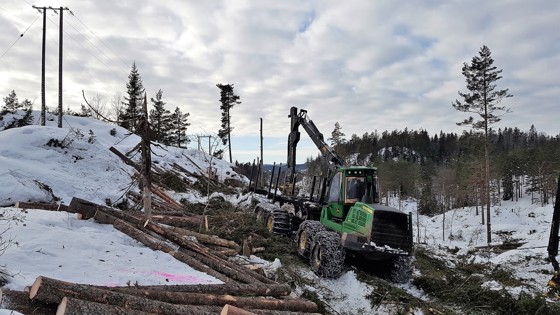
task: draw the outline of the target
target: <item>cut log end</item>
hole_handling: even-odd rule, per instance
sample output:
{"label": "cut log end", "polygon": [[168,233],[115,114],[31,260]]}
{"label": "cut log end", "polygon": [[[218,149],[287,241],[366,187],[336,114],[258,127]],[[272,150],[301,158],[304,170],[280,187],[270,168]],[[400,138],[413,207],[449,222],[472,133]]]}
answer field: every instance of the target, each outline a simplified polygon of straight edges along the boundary
{"label": "cut log end", "polygon": [[34,298],[37,294],[42,282],[42,277],[40,276],[38,277],[37,277],[30,289],[29,292],[29,297],[30,299],[34,299]]}
{"label": "cut log end", "polygon": [[256,315],[255,313],[247,311],[243,309],[227,304],[223,307],[223,308],[220,314],[221,315]]}
{"label": "cut log end", "polygon": [[60,303],[59,304],[56,313],[56,315],[64,315],[66,312],[66,308],[68,301],[67,297],[64,297]]}

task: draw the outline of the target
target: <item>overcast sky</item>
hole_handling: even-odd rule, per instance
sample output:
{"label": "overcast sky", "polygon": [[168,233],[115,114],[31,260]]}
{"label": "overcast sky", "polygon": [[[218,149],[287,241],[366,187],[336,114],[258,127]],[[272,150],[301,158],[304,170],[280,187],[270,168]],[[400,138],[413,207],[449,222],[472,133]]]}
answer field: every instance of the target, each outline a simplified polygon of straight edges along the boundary
{"label": "overcast sky", "polygon": [[[108,100],[118,93],[124,94],[132,63],[136,62],[149,98],[161,89],[168,108],[172,110],[177,106],[190,114],[190,134],[216,134],[220,126],[219,93],[216,83],[232,83],[242,102],[232,109],[232,146],[235,160],[250,161],[259,154],[259,117],[264,119],[265,162],[286,162],[286,139],[290,128],[288,114],[291,106],[307,109],[309,116],[328,139],[337,121],[348,138],[377,130],[427,130],[431,135],[441,132],[462,132],[463,128],[455,125],[469,115],[455,110],[451,104],[466,87],[461,68],[464,62],[470,62],[484,44],[489,47],[498,69],[503,69],[503,78],[497,83],[499,89],[508,88],[513,97],[501,103],[512,110],[495,128],[507,126],[528,130],[533,123],[538,131],[553,135],[559,134],[560,60],[560,0],[478,1],[253,1],[135,0],[123,1],[2,0],[0,6],[0,96],[5,97],[13,89],[20,99],[29,98],[40,109],[42,15],[31,6],[68,7],[74,15],[64,12],[64,107],[79,111],[82,89],[90,96],[101,94]],[[51,109],[58,105],[58,32],[59,16],[47,10],[46,102]],[[317,152],[307,140],[298,154],[300,162]]]}

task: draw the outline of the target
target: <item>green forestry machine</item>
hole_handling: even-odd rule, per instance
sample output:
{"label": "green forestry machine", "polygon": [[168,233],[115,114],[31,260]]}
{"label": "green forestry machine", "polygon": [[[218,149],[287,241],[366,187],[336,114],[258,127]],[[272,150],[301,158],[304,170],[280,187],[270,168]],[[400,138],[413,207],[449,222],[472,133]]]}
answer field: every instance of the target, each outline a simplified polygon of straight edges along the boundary
{"label": "green forestry machine", "polygon": [[313,177],[310,197],[301,197],[277,193],[281,169],[281,164],[276,179],[276,188],[272,191],[275,168],[274,166],[268,189],[257,189],[256,181],[253,191],[266,195],[273,203],[259,203],[255,209],[257,219],[265,223],[269,231],[276,234],[295,235],[298,255],[309,260],[312,269],[317,275],[330,278],[337,278],[343,270],[346,255],[356,257],[361,261],[378,261],[392,269],[393,280],[406,279],[412,270],[410,258],[413,246],[411,215],[380,203],[378,175],[376,167],[354,166],[345,166],[344,162],[326,142],[312,121],[308,119],[306,111],[292,107],[290,111],[291,129],[288,140],[288,155],[287,168],[291,171],[289,187],[295,187],[296,177],[296,150],[300,137],[299,126],[302,126],[330,165],[329,175],[319,181],[320,196],[314,198],[313,193],[318,177]]}

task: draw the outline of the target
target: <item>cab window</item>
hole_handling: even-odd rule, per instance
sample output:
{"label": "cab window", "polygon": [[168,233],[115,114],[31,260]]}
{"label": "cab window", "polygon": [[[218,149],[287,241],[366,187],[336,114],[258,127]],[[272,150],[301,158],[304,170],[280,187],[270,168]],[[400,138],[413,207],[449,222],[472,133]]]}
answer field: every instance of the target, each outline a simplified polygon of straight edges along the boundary
{"label": "cab window", "polygon": [[339,172],[334,175],[334,176],[331,182],[331,186],[330,186],[328,198],[328,202],[338,202],[339,200],[340,193],[341,179],[341,173]]}

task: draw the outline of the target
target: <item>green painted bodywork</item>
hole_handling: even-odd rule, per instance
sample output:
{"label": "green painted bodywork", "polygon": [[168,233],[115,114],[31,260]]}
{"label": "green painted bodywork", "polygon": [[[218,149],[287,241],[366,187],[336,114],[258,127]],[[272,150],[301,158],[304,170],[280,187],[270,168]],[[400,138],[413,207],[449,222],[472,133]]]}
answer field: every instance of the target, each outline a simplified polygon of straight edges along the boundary
{"label": "green painted bodywork", "polygon": [[367,167],[340,167],[337,171],[331,178],[330,182],[334,185],[337,181],[336,177],[340,176],[340,190],[337,196],[329,196],[330,202],[323,206],[320,220],[323,225],[332,230],[342,233],[353,234],[360,237],[365,237],[369,243],[371,235],[374,209],[372,205],[360,202],[345,202],[346,182],[346,177],[358,177],[366,179],[371,183],[376,182],[377,169],[373,167]]}
{"label": "green painted bodywork", "polygon": [[374,208],[370,205],[361,202],[357,202],[349,208],[348,213],[343,221],[339,223],[333,220],[332,210],[330,209],[335,203],[330,204],[324,207],[321,213],[320,222],[329,229],[342,233],[354,234],[360,237],[365,237],[369,243],[372,227]]}

